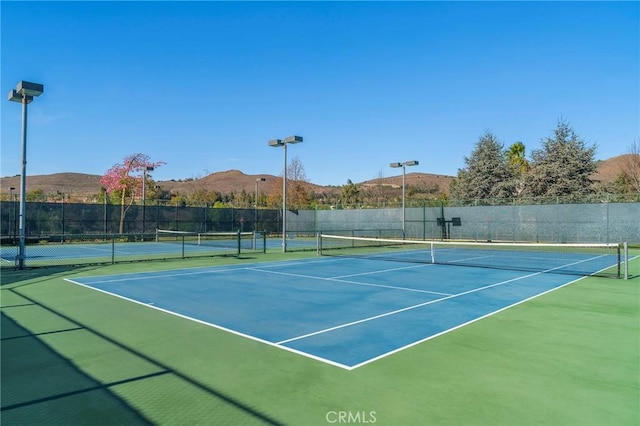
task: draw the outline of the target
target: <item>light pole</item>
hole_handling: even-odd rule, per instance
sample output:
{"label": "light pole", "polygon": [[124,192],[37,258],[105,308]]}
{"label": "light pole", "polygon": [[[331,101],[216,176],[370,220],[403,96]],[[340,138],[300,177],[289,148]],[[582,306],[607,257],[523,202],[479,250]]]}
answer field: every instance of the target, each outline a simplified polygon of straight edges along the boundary
{"label": "light pole", "polygon": [[142,240],[144,241],[145,236],[145,232],[146,208],[145,210],[146,204],[146,182],[147,172],[155,170],[153,166],[146,166],[143,170],[143,180],[142,203]]}
{"label": "light pole", "polygon": [[419,164],[419,162],[414,160],[415,161],[407,161],[400,163],[401,162],[390,163],[390,167],[395,168],[402,167],[402,228],[403,240],[406,236],[405,221],[405,172],[406,166],[415,166]]}
{"label": "light pole", "polygon": [[259,231],[257,230],[258,212],[257,214],[258,206],[258,197],[259,195],[258,190],[258,186],[259,182],[263,182],[267,180],[266,179],[261,177],[262,178],[256,178],[255,181],[255,194],[254,211],[255,215],[254,220],[254,232],[255,232]]}
{"label": "light pole", "polygon": [[27,153],[26,149],[27,133],[27,105],[32,102],[34,97],[40,96],[43,92],[45,87],[41,84],[24,81],[20,81],[17,85],[16,89],[10,91],[8,97],[8,101],[18,102],[22,104],[22,154],[20,199],[19,222],[19,253],[17,258],[18,264],[18,269],[24,269],[25,260],[26,222],[26,173]]}
{"label": "light pole", "polygon": [[282,244],[283,252],[286,252],[286,192],[287,170],[287,144],[294,144],[303,142],[303,137],[299,136],[290,136],[280,140],[281,139],[270,140],[268,143],[269,146],[274,147],[283,147],[284,153],[283,187],[283,197],[282,220]]}

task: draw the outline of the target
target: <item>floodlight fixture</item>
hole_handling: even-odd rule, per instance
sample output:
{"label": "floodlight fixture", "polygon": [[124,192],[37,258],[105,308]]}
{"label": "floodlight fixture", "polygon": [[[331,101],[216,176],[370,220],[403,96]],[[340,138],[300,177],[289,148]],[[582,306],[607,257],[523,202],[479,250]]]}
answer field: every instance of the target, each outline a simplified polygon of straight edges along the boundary
{"label": "floodlight fixture", "polygon": [[294,144],[303,142],[303,138],[300,136],[289,136],[282,140],[282,143],[289,144]]}
{"label": "floodlight fixture", "polygon": [[406,220],[405,219],[406,215],[405,202],[405,177],[406,173],[405,172],[406,166],[415,166],[419,164],[419,162],[415,160],[409,160],[411,161],[400,162],[396,162],[390,163],[390,167],[394,168],[398,168],[402,167],[402,227],[403,239],[405,238],[406,234],[405,224]]}
{"label": "floodlight fixture", "polygon": [[268,141],[268,145],[272,147],[283,147],[284,153],[283,182],[283,196],[282,219],[282,244],[283,252],[286,252],[286,192],[287,170],[287,145],[290,144],[303,143],[303,136],[289,136],[283,139],[275,139]]}
{"label": "floodlight fixture", "polygon": [[[21,103],[24,101],[27,103],[29,103],[33,100],[33,96],[24,95],[20,94],[17,90],[13,89],[9,92],[8,96],[8,100],[11,101]],[[27,99],[22,99],[25,98]]]}
{"label": "floodlight fixture", "polygon": [[25,81],[21,81],[17,84],[16,89],[9,91],[8,100],[14,102],[22,103],[22,135],[21,139],[22,151],[21,169],[20,208],[19,213],[20,217],[19,222],[19,251],[16,260],[18,269],[24,269],[26,254],[25,248],[26,238],[26,175],[27,153],[26,149],[27,133],[27,105],[32,102],[34,97],[40,96],[44,92],[44,87],[42,84]]}
{"label": "floodlight fixture", "polygon": [[34,97],[38,97],[43,93],[44,89],[43,85],[41,84],[24,81],[20,81],[15,89],[14,89],[9,92],[8,99],[10,101],[26,104],[32,102]]}
{"label": "floodlight fixture", "polygon": [[20,81],[16,87],[16,91],[22,95],[31,96],[36,97],[41,95],[44,91],[44,87],[42,84],[25,81]]}

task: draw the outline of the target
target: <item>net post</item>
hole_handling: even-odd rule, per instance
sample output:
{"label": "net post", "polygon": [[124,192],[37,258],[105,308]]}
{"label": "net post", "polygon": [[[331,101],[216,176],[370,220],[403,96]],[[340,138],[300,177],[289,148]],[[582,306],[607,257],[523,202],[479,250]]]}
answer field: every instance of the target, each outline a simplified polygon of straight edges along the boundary
{"label": "net post", "polygon": [[115,236],[113,233],[111,236],[112,247],[111,250],[111,264],[114,264],[115,262]]}
{"label": "net post", "polygon": [[628,243],[626,240],[623,244],[624,256],[624,260],[623,258],[624,264],[624,279],[628,281],[629,275],[628,266],[629,262]]}
{"label": "net post", "polygon": [[321,233],[319,232],[316,233],[317,255],[320,256],[321,254]]}
{"label": "net post", "polygon": [[620,279],[621,277],[621,249],[620,244],[616,244],[617,258],[617,278]]}
{"label": "net post", "polygon": [[182,251],[182,259],[186,258],[185,257],[185,235],[183,234],[181,235],[182,239],[181,249]]}
{"label": "net post", "polygon": [[240,229],[238,229],[237,232],[237,257],[239,257],[241,253],[241,236]]}
{"label": "net post", "polygon": [[263,253],[266,253],[266,249],[267,235],[267,231],[266,228],[263,232],[262,238],[263,240]]}

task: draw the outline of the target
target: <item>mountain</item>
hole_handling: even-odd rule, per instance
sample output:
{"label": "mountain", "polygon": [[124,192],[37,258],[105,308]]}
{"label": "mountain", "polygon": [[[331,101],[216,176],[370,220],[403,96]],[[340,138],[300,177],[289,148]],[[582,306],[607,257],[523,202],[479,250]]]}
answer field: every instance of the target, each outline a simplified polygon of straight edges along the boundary
{"label": "mountain", "polygon": [[[239,192],[244,191],[249,194],[253,194],[255,190],[256,179],[265,178],[259,182],[259,191],[265,193],[271,192],[276,185],[281,185],[281,178],[269,174],[247,175],[237,170],[230,170],[212,173],[204,177],[196,179],[157,181],[156,184],[168,191],[188,195],[198,190],[208,190],[222,193]],[[50,195],[62,193],[77,199],[84,199],[88,201],[100,194],[100,180],[102,176],[76,173],[56,173],[58,174],[27,176],[27,187],[29,191],[40,189],[45,194]],[[406,184],[419,187],[432,188],[435,184],[442,191],[448,191],[448,185],[452,177],[422,173],[408,173],[406,177]],[[390,186],[394,188],[400,188],[402,184],[402,175],[365,181],[357,185],[364,186]],[[0,185],[4,194],[10,192],[9,188],[13,187],[19,190],[20,180],[19,176],[0,178]],[[311,190],[318,193],[340,191],[339,187],[331,186],[323,186],[309,183]]]}
{"label": "mountain", "polygon": [[[255,190],[256,179],[264,178],[265,180],[258,183],[260,192],[267,193],[272,191],[275,185],[281,186],[282,182],[278,177],[266,174],[254,175],[247,175],[240,171],[236,170],[230,170],[228,171],[212,173],[204,177],[196,179],[162,181],[158,181],[157,184],[167,191],[188,195],[200,189],[215,191],[225,194],[233,192],[238,193],[244,190],[247,194],[253,194]],[[313,184],[310,184],[312,190],[316,192],[322,192],[325,187]]]}
{"label": "mountain", "polygon": [[[266,181],[259,181],[259,191],[267,193],[274,189],[274,185],[281,185],[281,181],[278,177],[266,174],[256,175],[247,175],[237,169],[212,173],[204,177],[197,179],[158,181],[157,184],[166,190],[186,195],[191,194],[197,190],[203,189],[225,193],[244,191],[249,194],[253,194],[255,190],[256,179],[262,178]],[[66,172],[49,175],[28,176],[27,185],[29,191],[40,189],[45,194],[50,195],[62,193],[79,201],[90,201],[100,193],[100,176],[87,174]],[[406,173],[406,185],[436,192],[447,192],[453,176],[438,175],[426,173]],[[630,153],[598,162],[598,169],[591,178],[604,183],[615,181]],[[402,182],[402,174],[394,176],[379,178],[357,183],[361,187],[370,187],[386,186],[394,188],[401,188]],[[0,186],[2,194],[8,194],[11,187],[15,188],[14,194],[18,194],[20,183],[20,176],[0,178]],[[339,187],[331,186],[323,186],[310,183],[311,189],[315,192],[325,192],[329,193],[340,191]]]}
{"label": "mountain", "polygon": [[625,154],[619,156],[613,157],[604,161],[599,162],[596,173],[592,177],[592,179],[605,183],[614,182],[624,168],[626,163],[628,163],[633,154]]}
{"label": "mountain", "polygon": [[[27,190],[32,191],[40,188],[44,194],[54,194],[63,193],[67,195],[80,196],[85,197],[100,194],[100,180],[101,176],[95,175],[66,172],[49,175],[27,175]],[[4,177],[0,179],[1,193],[9,193],[11,187],[15,188],[14,193],[18,193],[20,189],[20,176]]]}

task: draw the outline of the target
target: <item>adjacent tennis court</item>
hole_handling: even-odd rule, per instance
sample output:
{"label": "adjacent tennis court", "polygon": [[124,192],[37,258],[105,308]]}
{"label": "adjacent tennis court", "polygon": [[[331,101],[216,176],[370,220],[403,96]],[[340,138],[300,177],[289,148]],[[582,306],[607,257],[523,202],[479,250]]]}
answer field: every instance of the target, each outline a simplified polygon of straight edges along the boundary
{"label": "adjacent tennis court", "polygon": [[[545,253],[546,266],[535,265],[520,251],[515,251],[521,265],[503,269],[493,260],[495,268],[472,268],[457,264],[470,259],[497,257],[484,250],[458,250],[448,247],[448,265],[388,260],[377,249],[373,258],[362,258],[361,251],[354,257],[322,257],[286,262],[264,263],[107,276],[74,278],[70,281],[172,314],[187,318],[346,369],[353,369],[465,325],[565,285],[578,278],[569,272],[590,275],[610,269],[617,271],[616,255],[595,254],[583,248],[573,250],[573,254]],[[424,258],[424,250],[401,250],[403,257],[418,252]],[[349,239],[349,243],[366,241],[366,239]],[[399,252],[392,246],[391,253],[395,256]],[[383,253],[390,253],[386,245]],[[344,247],[337,252],[344,255]],[[542,253],[538,246],[536,255]]]}
{"label": "adjacent tennis court", "polygon": [[[145,240],[141,235],[120,236],[116,235],[98,236],[85,235],[79,236],[70,235],[57,237],[57,241],[47,242],[26,246],[26,257],[30,265],[82,264],[87,263],[106,263],[120,261],[149,260],[174,257],[183,258],[187,257],[231,255],[236,256],[243,252],[264,251],[265,241],[262,236],[252,232],[186,232],[157,230],[154,236],[147,235]],[[14,264],[18,253],[18,247],[2,246],[0,250],[0,259],[3,264]]]}

